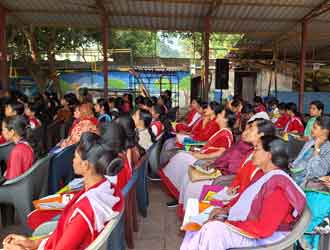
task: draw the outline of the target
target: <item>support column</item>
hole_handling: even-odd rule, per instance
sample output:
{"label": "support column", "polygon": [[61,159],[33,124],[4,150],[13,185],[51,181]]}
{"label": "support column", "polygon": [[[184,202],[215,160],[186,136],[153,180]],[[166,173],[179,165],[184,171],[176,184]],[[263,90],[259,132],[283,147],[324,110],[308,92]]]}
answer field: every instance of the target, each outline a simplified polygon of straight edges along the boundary
{"label": "support column", "polygon": [[9,88],[8,74],[7,67],[7,55],[6,28],[6,18],[7,12],[5,8],[3,8],[0,4],[0,86],[1,90],[8,90]]}
{"label": "support column", "polygon": [[108,58],[108,54],[107,52],[109,44],[109,25],[107,16],[103,15],[102,18],[102,26],[103,44],[103,68],[104,86],[104,97],[107,98],[108,96],[108,84],[109,80],[108,73],[109,75]]}
{"label": "support column", "polygon": [[208,94],[210,86],[209,85],[209,43],[211,27],[211,19],[209,16],[205,18],[204,29],[203,41],[204,47],[203,55],[204,61],[204,79],[202,87],[203,99],[206,100],[208,99]]}
{"label": "support column", "polygon": [[308,36],[307,32],[308,28],[308,24],[306,21],[302,22],[301,45],[300,58],[300,82],[299,101],[299,110],[302,114],[304,110],[304,90],[305,86],[304,82],[305,72],[305,64],[306,58],[307,40]]}

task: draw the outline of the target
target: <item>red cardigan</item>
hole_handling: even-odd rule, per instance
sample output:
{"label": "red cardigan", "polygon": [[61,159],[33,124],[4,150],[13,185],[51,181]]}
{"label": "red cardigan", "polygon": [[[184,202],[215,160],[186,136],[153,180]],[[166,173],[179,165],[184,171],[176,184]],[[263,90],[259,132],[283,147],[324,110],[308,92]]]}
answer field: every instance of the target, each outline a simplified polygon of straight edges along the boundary
{"label": "red cardigan", "polygon": [[204,128],[202,126],[203,123],[202,120],[194,127],[192,139],[196,141],[207,141],[213,134],[217,132],[220,128],[217,122],[216,123],[216,119],[213,119],[208,122]]}

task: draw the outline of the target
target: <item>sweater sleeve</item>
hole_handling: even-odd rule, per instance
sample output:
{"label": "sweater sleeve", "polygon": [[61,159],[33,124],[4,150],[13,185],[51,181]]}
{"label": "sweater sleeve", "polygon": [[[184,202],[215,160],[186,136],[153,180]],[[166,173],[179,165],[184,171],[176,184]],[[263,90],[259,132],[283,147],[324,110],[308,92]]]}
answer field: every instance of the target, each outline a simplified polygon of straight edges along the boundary
{"label": "sweater sleeve", "polygon": [[205,128],[200,130],[199,133],[194,134],[192,137],[193,140],[200,141],[207,141],[212,135],[216,133],[219,129],[218,125],[214,123],[213,123],[209,125],[211,126],[206,126]]}
{"label": "sweater sleeve", "polygon": [[240,221],[227,221],[231,224],[252,235],[258,238],[265,238],[271,236],[275,232],[291,211],[291,207],[282,190],[278,188],[274,192],[264,199],[262,208],[260,214],[258,218],[252,220]]}
{"label": "sweater sleeve", "polygon": [[91,233],[89,227],[83,217],[79,214],[77,214],[71,221],[65,229],[65,232],[56,244],[56,246],[54,250],[63,250],[67,249],[76,250],[80,249],[84,242],[86,242],[86,238],[89,237],[91,238]]}

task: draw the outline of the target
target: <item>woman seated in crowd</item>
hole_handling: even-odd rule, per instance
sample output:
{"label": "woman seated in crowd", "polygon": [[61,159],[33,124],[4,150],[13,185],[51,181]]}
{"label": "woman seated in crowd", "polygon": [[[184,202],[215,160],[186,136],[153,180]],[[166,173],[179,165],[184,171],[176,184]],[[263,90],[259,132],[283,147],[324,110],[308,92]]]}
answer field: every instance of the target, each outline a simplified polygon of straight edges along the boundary
{"label": "woman seated in crowd", "polygon": [[234,113],[228,109],[224,110],[219,106],[214,107],[216,116],[215,120],[220,128],[217,132],[212,135],[207,142],[201,149],[200,151],[190,152],[186,152],[182,151],[173,156],[168,163],[164,168],[160,170],[160,175],[163,182],[174,197],[177,199],[179,198],[179,194],[181,183],[183,176],[188,172],[188,167],[198,160],[207,160],[214,159],[222,155],[227,149],[231,147],[234,139],[233,138],[232,129],[236,121],[236,117]]}
{"label": "woman seated in crowd", "polygon": [[77,106],[79,102],[76,96],[72,93],[67,93],[69,94],[65,94],[64,96],[61,100],[61,105],[62,107],[58,110],[56,116],[54,117],[54,121],[55,120],[63,122],[69,122],[71,119],[76,106]]}
{"label": "woman seated in crowd", "polygon": [[154,104],[151,109],[152,120],[151,125],[150,125],[153,136],[152,135],[152,140],[153,142],[157,141],[166,129],[169,129],[167,124],[168,122],[166,119],[166,111],[164,107],[157,104]]}
{"label": "woman seated in crowd", "polygon": [[28,103],[25,108],[25,114],[28,119],[29,124],[31,129],[34,129],[39,127],[42,125],[40,120],[36,117],[39,117],[39,112],[40,108],[39,104],[35,103]]}
{"label": "woman seated in crowd", "polygon": [[127,113],[123,114],[116,119],[115,122],[119,124],[122,128],[125,133],[126,140],[125,141],[125,149],[128,161],[130,166],[131,172],[135,167],[138,163],[140,158],[140,152],[138,147],[137,146],[137,141],[138,141],[135,124],[133,119],[131,115]]}
{"label": "woman seated in crowd", "polygon": [[311,138],[312,134],[312,129],[317,117],[319,117],[323,114],[324,110],[324,104],[320,101],[312,101],[309,105],[309,113],[310,117],[306,125],[306,127],[304,133],[305,140],[309,140]]}
{"label": "woman seated in crowd", "polygon": [[276,128],[284,130],[286,126],[290,119],[290,118],[287,112],[287,105],[284,103],[280,103],[278,106],[279,115],[280,115],[276,122],[275,123]]}
{"label": "woman seated in crowd", "polygon": [[255,104],[254,111],[256,113],[263,112],[267,112],[267,110],[262,98],[259,96],[255,96],[254,99],[254,106]]}
{"label": "woman seated in crowd", "polygon": [[189,111],[186,116],[184,122],[177,123],[175,128],[176,132],[182,132],[180,131],[190,132],[192,128],[201,117],[202,116],[201,111],[202,111],[201,104],[202,102],[200,98],[196,98],[192,100],[189,109]]}
{"label": "woman seated in crowd", "polygon": [[[213,163],[209,165],[220,169],[223,175],[226,175],[231,170],[230,174],[236,174],[228,188],[227,192],[235,195],[244,191],[255,179],[259,178],[262,173],[252,162],[253,152],[253,148],[260,144],[262,136],[275,136],[275,130],[274,126],[270,121],[262,119],[257,119],[249,123],[246,127],[242,135],[241,142],[234,145],[225,152],[223,156],[220,157]],[[182,215],[189,198],[199,198],[203,189],[204,185],[221,185],[221,176],[214,181],[210,180],[195,182],[191,182],[187,172],[183,178],[181,184],[179,202],[178,215]]]}
{"label": "woman seated in crowd", "polygon": [[138,139],[138,143],[144,150],[148,150],[152,144],[152,132],[150,126],[152,119],[151,113],[149,111],[141,109],[138,109],[133,115],[132,117],[134,121],[137,133]]}
{"label": "woman seated in crowd", "polygon": [[290,119],[289,120],[284,129],[284,132],[289,133],[298,134],[302,135],[304,132],[304,126],[300,117],[300,115],[297,109],[297,105],[294,103],[288,103],[287,106],[287,113]]}
{"label": "woman seated in crowd", "polygon": [[304,211],[306,203],[305,196],[303,192],[285,172],[288,166],[288,162],[287,147],[283,141],[274,137],[265,136],[261,138],[261,143],[255,148],[252,161],[256,166],[262,170],[264,174],[243,192],[229,210],[219,208],[212,211],[209,221],[197,232],[187,232],[180,249],[185,250],[224,250],[232,248],[249,247],[254,247],[278,242],[287,236]]}
{"label": "woman seated in crowd", "polygon": [[7,117],[20,116],[24,114],[24,104],[14,100],[12,100],[5,104],[5,117]]}
{"label": "woman seated in crowd", "polygon": [[104,144],[107,148],[109,150],[116,152],[118,156],[123,160],[123,167],[116,177],[117,186],[121,191],[128,182],[132,176],[131,159],[128,159],[128,155],[126,148],[133,142],[128,142],[127,134],[125,132],[123,127],[119,123],[115,122],[108,123],[104,123],[100,125],[100,132],[102,144]]}
{"label": "woman seated in crowd", "polygon": [[74,122],[69,132],[69,136],[59,144],[59,148],[64,148],[74,144],[78,143],[83,132],[90,132],[97,133],[97,128],[98,122],[94,115],[91,104],[85,103],[87,104],[82,104],[76,107],[74,114],[75,121]]}
{"label": "woman seated in crowd", "polygon": [[100,137],[96,134],[87,132],[83,134],[76,150],[73,163],[75,174],[83,176],[84,184],[84,189],[75,195],[71,201],[66,206],[62,213],[55,230],[51,235],[42,239],[34,240],[18,235],[9,235],[3,240],[4,249],[9,250],[15,249],[34,250],[55,250],[72,249],[81,250],[85,249],[93,242],[103,229],[105,225],[122,211],[123,207],[123,197],[115,184],[114,184],[104,176],[106,169],[108,175],[116,175],[120,170],[118,165],[109,170],[109,165],[116,156],[114,152],[105,150],[100,141]]}
{"label": "woman seated in crowd", "polygon": [[292,164],[291,171],[295,173],[294,176],[295,179],[298,184],[303,184],[305,180],[315,177],[319,177],[324,176],[330,173],[330,144],[329,140],[330,126],[330,116],[321,116],[317,117],[313,125],[312,132],[311,130],[312,139],[305,144],[295,161]]}
{"label": "woman seated in crowd", "polygon": [[96,104],[95,105],[95,111],[98,115],[98,121],[101,122],[110,122],[112,119],[110,115],[110,110],[108,102],[103,98],[99,98],[101,99],[98,99]]}
{"label": "woman seated in crowd", "polygon": [[22,116],[14,116],[3,119],[5,120],[2,123],[2,133],[6,141],[15,143],[15,145],[9,154],[6,164],[6,170],[3,177],[2,182],[6,180],[13,179],[21,175],[29,169],[32,165],[35,159],[34,151],[32,147],[34,144],[31,140],[27,139],[27,127],[28,125],[26,119]]}

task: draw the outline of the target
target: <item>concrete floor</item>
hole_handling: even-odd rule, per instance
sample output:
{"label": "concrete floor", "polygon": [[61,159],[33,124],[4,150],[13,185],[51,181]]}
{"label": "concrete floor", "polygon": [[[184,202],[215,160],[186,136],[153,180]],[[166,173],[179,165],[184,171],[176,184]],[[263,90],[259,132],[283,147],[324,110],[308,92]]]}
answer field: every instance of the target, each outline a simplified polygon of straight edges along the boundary
{"label": "concrete floor", "polygon": [[[171,200],[171,199],[163,190],[160,182],[150,183],[149,193],[150,197],[150,205],[148,209],[148,214],[147,218],[144,218],[139,215],[138,219],[139,225],[139,231],[135,235],[135,250],[176,250],[180,248],[180,244],[184,235],[179,230],[181,224],[176,214],[176,208],[168,208],[165,203]],[[22,231],[20,225],[14,225],[4,228],[0,228],[0,249],[2,246],[2,241],[4,237],[10,233],[21,233]]]}

